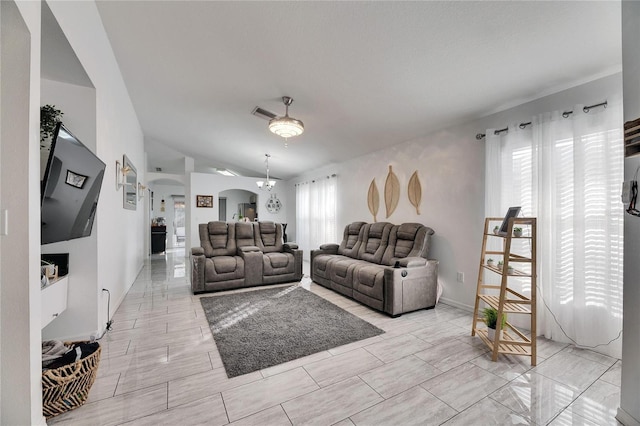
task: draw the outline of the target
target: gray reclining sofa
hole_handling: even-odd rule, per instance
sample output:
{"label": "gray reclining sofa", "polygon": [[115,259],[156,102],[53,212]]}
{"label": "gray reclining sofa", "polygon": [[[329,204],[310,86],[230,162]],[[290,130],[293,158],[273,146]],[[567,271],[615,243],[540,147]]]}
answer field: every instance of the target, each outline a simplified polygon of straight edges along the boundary
{"label": "gray reclining sofa", "polygon": [[434,307],[436,303],[438,261],[428,259],[430,241],[434,231],[430,228],[418,223],[406,223],[399,225],[383,222],[371,223],[355,222],[346,226],[341,244],[323,244],[319,250],[311,250],[311,275],[314,282],[354,299],[368,306],[393,316],[420,309]]}
{"label": "gray reclining sofa", "polygon": [[191,248],[191,288],[193,293],[208,292],[271,284],[300,281],[302,277],[302,251],[297,249],[297,245],[283,243],[282,224],[271,222],[229,222],[215,221],[199,225],[200,247]]}

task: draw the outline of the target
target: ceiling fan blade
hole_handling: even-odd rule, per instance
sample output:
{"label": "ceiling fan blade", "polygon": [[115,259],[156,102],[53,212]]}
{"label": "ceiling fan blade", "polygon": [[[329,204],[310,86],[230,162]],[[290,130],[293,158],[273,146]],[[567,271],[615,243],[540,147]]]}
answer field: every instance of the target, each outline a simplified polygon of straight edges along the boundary
{"label": "ceiling fan blade", "polygon": [[277,117],[277,115],[271,112],[257,106],[253,109],[252,114],[256,116],[264,119],[269,121],[270,120]]}

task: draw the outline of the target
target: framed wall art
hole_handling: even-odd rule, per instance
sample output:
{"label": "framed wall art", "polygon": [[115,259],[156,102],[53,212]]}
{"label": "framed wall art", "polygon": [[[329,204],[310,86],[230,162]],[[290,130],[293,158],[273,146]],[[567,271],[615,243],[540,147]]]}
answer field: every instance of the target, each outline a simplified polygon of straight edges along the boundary
{"label": "framed wall art", "polygon": [[87,177],[87,176],[76,173],[70,170],[67,170],[66,176],[65,183],[69,185],[77,188],[82,189],[86,181]]}
{"label": "framed wall art", "polygon": [[213,208],[213,196],[211,195],[197,195],[196,198],[196,207],[211,208]]}

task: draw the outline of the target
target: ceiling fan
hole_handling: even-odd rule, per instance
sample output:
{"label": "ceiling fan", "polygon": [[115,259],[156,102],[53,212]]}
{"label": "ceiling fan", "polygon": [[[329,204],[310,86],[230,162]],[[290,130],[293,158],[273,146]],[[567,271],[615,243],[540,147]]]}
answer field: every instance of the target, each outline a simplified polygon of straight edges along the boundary
{"label": "ceiling fan", "polygon": [[260,107],[256,106],[252,112],[253,115],[264,119],[269,120],[269,130],[275,134],[282,137],[286,140],[290,137],[298,136],[304,132],[304,125],[302,121],[289,116],[288,111],[289,106],[293,103],[293,98],[283,95],[282,100],[285,105],[285,115],[280,117],[273,113]]}

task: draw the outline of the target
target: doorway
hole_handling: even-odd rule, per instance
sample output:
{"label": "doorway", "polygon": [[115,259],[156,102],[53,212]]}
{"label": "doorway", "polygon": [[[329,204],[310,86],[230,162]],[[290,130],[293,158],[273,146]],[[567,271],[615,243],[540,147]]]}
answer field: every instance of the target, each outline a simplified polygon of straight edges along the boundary
{"label": "doorway", "polygon": [[173,196],[174,220],[174,247],[184,247],[185,245],[185,205],[185,197]]}
{"label": "doorway", "polygon": [[219,197],[219,204],[218,202],[219,208],[219,220],[222,221],[226,221],[227,219],[227,198],[225,197]]}

